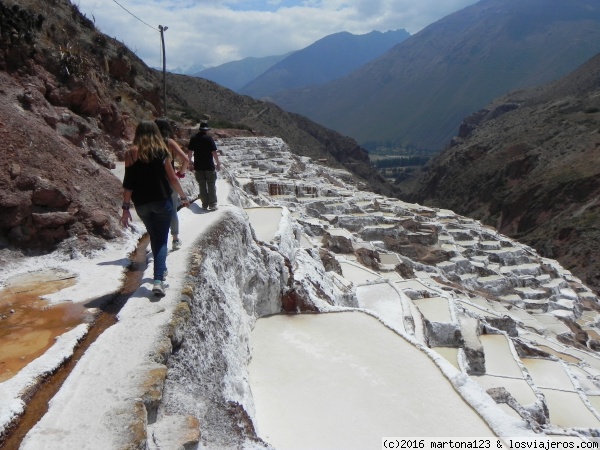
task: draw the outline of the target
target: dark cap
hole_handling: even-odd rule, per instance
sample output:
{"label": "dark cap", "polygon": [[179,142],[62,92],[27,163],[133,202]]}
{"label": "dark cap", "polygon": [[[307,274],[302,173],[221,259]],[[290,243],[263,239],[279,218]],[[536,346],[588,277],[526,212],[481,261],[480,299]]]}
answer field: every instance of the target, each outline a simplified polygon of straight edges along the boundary
{"label": "dark cap", "polygon": [[203,131],[207,131],[211,129],[208,125],[207,122],[201,122],[199,129]]}

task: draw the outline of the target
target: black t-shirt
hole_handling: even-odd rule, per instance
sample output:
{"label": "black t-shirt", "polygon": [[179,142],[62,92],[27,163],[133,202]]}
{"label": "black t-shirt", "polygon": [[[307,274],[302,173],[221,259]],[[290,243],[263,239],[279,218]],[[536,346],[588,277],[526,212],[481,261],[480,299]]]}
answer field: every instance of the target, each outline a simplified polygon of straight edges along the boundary
{"label": "black t-shirt", "polygon": [[196,133],[189,141],[188,149],[194,152],[194,170],[205,171],[214,171],[215,167],[212,152],[218,150],[212,137],[204,133]]}
{"label": "black t-shirt", "polygon": [[164,164],[167,157],[166,152],[161,156],[147,163],[145,163],[138,159],[131,165],[125,168],[125,174],[123,182],[123,188],[132,192],[132,201],[137,206],[152,202],[169,198],[172,191],[166,173]]}

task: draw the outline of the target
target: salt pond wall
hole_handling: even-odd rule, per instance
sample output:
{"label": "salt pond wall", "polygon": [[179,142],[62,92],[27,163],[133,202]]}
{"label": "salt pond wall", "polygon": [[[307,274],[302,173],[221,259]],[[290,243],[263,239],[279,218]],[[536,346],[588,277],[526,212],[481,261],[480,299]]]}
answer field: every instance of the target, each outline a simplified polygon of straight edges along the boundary
{"label": "salt pond wall", "polygon": [[[259,317],[280,312],[282,292],[286,289],[289,275],[283,256],[274,251],[256,244],[242,210],[232,210],[196,243],[190,259],[191,267],[183,297],[190,307],[191,315],[186,325],[183,343],[175,349],[169,361],[168,373],[158,417],[179,414],[192,415],[199,418],[204,430],[218,430],[218,434],[203,437],[215,448],[235,448],[246,439],[253,437],[252,424],[246,413],[252,414],[253,406],[247,378],[247,366],[251,353],[249,338],[255,320]],[[248,424],[245,429],[240,423]]]}

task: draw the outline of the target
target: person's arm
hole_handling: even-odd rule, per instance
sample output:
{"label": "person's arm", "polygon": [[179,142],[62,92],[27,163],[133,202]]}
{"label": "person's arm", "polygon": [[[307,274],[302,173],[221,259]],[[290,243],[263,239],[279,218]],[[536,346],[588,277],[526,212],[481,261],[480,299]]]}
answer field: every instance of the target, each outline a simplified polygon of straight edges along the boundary
{"label": "person's arm", "polygon": [[[131,211],[130,213],[131,204],[132,190],[129,190],[124,187],[123,193],[122,213],[120,221],[123,226],[127,228],[132,220]],[[125,174],[123,182],[124,186],[128,183],[128,168],[134,163],[137,156],[137,147],[133,146],[130,150],[126,152],[125,157]]]}
{"label": "person's arm", "polygon": [[131,199],[132,191],[124,189],[123,194],[122,215],[120,220],[122,225],[127,228],[132,220],[130,209],[131,205]]}
{"label": "person's arm", "polygon": [[186,196],[186,195],[180,183],[178,178],[175,173],[169,159],[167,158],[164,165],[168,179],[179,195],[182,205],[186,207],[189,206],[190,203]]}
{"label": "person's arm", "polygon": [[193,156],[193,152],[192,150],[188,150],[187,155],[188,153],[189,166],[189,170],[192,171],[194,170],[194,166],[192,158]]}
{"label": "person's arm", "polygon": [[181,148],[173,139],[169,139],[168,144],[170,150],[175,159],[179,161],[182,164],[181,171],[183,173],[187,172],[190,160],[188,156]]}
{"label": "person's arm", "polygon": [[215,162],[215,166],[217,171],[220,171],[220,163],[218,153],[217,151],[213,151],[212,154],[213,158]]}
{"label": "person's arm", "polygon": [[193,148],[194,137],[191,137],[189,141],[187,148],[187,152],[189,163],[189,170],[192,171],[194,170],[194,166],[193,161],[192,159],[194,154]]}

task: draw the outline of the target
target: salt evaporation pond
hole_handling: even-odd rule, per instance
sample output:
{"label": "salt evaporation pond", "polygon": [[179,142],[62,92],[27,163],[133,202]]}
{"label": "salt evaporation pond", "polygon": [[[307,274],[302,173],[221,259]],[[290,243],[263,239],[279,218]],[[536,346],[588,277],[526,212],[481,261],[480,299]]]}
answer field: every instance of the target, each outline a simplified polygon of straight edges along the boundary
{"label": "salt evaporation pond", "polygon": [[404,329],[403,320],[403,311],[400,297],[398,292],[388,283],[382,283],[375,285],[360,286],[356,288],[356,293],[359,307],[372,311],[380,317],[386,318],[386,321],[394,327]]}
{"label": "salt evaporation pond", "polygon": [[497,335],[481,335],[480,339],[484,349],[486,365],[486,374],[490,375],[501,376],[512,378],[525,378],[512,353],[509,341],[504,335],[499,334]]}
{"label": "salt evaporation pond", "polygon": [[282,208],[276,207],[270,207],[268,208],[246,208],[245,211],[248,215],[250,223],[255,232],[257,239],[264,242],[271,242],[277,233],[282,216]]}
{"label": "salt evaporation pond", "polygon": [[381,276],[375,272],[369,270],[358,264],[351,263],[346,261],[340,261],[340,265],[342,269],[343,277],[357,284],[365,283],[375,281],[381,279]]}
{"label": "salt evaporation pond", "polygon": [[357,312],[323,314],[275,316],[258,319],[252,334],[252,359],[248,370],[256,411],[255,422],[259,436],[279,450],[292,449],[353,449],[380,448],[382,436],[495,436],[487,424],[460,396],[428,355],[366,313]]}

